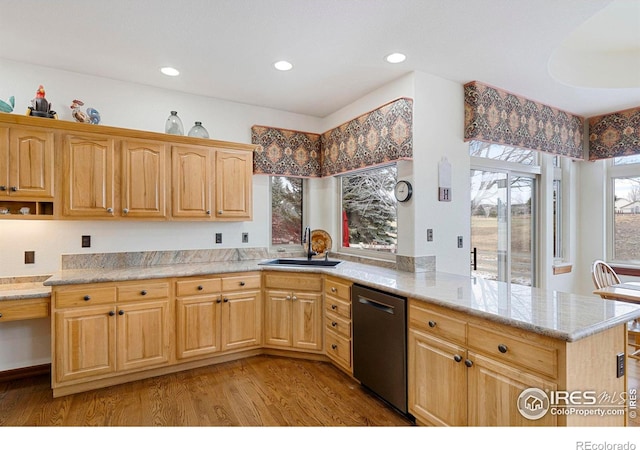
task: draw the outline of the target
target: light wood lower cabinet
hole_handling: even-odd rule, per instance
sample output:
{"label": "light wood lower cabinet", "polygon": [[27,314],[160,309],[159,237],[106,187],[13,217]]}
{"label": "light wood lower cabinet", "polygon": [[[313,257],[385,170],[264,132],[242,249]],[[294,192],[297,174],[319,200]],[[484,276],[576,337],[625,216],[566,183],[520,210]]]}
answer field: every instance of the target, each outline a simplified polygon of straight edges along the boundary
{"label": "light wood lower cabinet", "polygon": [[624,352],[624,327],[617,327],[575,342],[567,342],[499,324],[415,300],[409,299],[408,358],[408,391],[409,411],[420,424],[444,426],[509,426],[626,425],[624,416],[611,415],[606,417],[554,414],[551,410],[535,421],[525,417],[518,408],[518,398],[527,388],[537,388],[544,392],[603,389],[607,392],[626,392],[624,377],[616,377],[613,365],[616,353],[605,353],[601,349],[619,349]]}
{"label": "light wood lower cabinet", "polygon": [[328,357],[337,365],[349,374],[353,374],[352,361],[353,352],[352,347],[351,299],[351,283],[334,277],[326,276],[324,287],[325,319],[325,330],[326,352]]}
{"label": "light wood lower cabinet", "polygon": [[210,356],[220,352],[234,351],[260,346],[262,342],[262,314],[261,277],[259,273],[248,273],[246,274],[194,278],[177,280],[176,285],[176,325],[177,357],[181,359]]}
{"label": "light wood lower cabinet", "polygon": [[322,327],[322,280],[321,275],[278,272],[270,273],[266,272],[264,277],[265,293],[265,346],[270,347],[314,351],[319,351],[323,350]]}

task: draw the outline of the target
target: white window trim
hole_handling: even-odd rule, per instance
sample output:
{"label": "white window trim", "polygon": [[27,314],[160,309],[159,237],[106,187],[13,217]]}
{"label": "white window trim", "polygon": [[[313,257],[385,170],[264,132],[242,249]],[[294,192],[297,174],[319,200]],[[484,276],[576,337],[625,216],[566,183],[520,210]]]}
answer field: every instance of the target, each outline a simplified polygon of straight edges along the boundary
{"label": "white window trim", "polygon": [[606,219],[605,223],[606,229],[606,253],[607,261],[614,263],[618,266],[632,268],[639,268],[640,264],[636,264],[625,261],[614,259],[615,238],[614,233],[614,212],[615,207],[614,194],[614,178],[623,178],[640,177],[640,163],[630,164],[623,164],[615,165],[613,157],[606,162],[607,166],[607,180],[605,188],[605,209]]}

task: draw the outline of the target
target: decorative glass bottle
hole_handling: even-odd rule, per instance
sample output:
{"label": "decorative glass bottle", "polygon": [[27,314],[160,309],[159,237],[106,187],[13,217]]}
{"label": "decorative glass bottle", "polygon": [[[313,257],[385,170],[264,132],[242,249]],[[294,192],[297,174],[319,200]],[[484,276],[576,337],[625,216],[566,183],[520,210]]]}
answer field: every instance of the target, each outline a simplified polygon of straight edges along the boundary
{"label": "decorative glass bottle", "polygon": [[209,135],[206,129],[203,127],[201,122],[197,121],[196,121],[194,126],[189,130],[188,136],[195,137],[205,138],[209,138]]}
{"label": "decorative glass bottle", "polygon": [[183,125],[181,120],[178,116],[176,111],[171,111],[170,115],[167,119],[165,126],[165,131],[167,134],[178,135],[184,135],[184,130]]}

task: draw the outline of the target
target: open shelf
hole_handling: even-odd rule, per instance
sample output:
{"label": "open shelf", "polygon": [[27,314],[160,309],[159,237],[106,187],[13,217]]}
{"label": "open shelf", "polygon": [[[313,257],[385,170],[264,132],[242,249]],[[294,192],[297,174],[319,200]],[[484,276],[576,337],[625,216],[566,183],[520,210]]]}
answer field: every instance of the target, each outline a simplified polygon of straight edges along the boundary
{"label": "open shelf", "polygon": [[[54,205],[52,201],[16,201],[0,200],[0,220],[5,219],[52,219],[54,212]],[[23,213],[20,211],[24,208],[28,208],[28,213]],[[7,213],[2,212],[6,209]]]}

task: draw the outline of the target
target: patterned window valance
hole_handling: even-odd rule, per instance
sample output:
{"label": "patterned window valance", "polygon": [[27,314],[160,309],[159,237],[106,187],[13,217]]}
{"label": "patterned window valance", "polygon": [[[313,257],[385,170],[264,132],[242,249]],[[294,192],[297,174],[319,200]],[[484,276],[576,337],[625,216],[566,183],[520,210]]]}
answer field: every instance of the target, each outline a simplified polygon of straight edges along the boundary
{"label": "patterned window valance", "polygon": [[318,177],[335,175],[403,159],[411,159],[413,154],[413,133],[412,126],[413,100],[408,98],[400,98],[326,132],[321,135],[261,126],[252,126],[252,143],[260,145],[254,156],[254,173],[303,177]]}
{"label": "patterned window valance", "polygon": [[589,118],[589,160],[594,160],[638,154],[640,154],[640,107],[638,107],[609,114]]}
{"label": "patterned window valance", "polygon": [[566,156],[576,159],[583,159],[583,132],[584,122],[583,118],[481,83],[474,81],[464,85],[465,116],[464,141],[474,140],[514,146]]}

